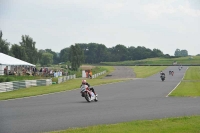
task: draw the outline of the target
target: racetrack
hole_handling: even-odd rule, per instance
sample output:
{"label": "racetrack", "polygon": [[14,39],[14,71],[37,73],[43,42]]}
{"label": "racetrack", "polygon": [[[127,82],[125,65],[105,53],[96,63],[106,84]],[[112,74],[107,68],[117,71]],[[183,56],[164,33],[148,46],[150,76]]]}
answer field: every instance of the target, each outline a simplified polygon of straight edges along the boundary
{"label": "racetrack", "polygon": [[[14,100],[0,101],[0,133],[14,133],[40,132],[58,130],[66,129],[70,127],[82,127],[91,125],[115,123],[127,121],[146,119],[155,119],[160,118],[181,116],[196,115],[200,115],[200,97],[166,97],[177,85],[183,77],[186,70],[186,66],[180,71],[178,71],[178,67],[168,67],[164,72],[166,73],[166,81],[162,82],[159,77],[159,73],[144,79],[139,79],[116,83],[98,86],[94,87],[99,96],[99,101],[95,102],[87,103],[85,99],[80,96],[79,90],[76,90],[53,94],[35,97]],[[169,76],[167,72],[172,69],[176,74],[173,76]]]}
{"label": "racetrack", "polygon": [[105,76],[104,79],[113,79],[128,78],[135,78],[135,74],[132,68],[125,66],[114,66],[115,70],[111,73],[110,74]]}

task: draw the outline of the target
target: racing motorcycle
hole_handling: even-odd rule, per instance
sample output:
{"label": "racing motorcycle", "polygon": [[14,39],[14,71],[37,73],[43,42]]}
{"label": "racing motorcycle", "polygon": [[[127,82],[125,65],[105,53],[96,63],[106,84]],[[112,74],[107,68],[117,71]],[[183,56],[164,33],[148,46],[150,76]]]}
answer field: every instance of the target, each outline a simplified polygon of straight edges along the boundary
{"label": "racing motorcycle", "polygon": [[160,76],[162,81],[166,80],[165,79],[165,75],[162,75]]}
{"label": "racing motorcycle", "polygon": [[81,96],[84,97],[85,97],[86,101],[89,102],[93,101],[97,102],[98,101],[97,96],[96,97],[92,91],[91,91],[87,85],[82,85],[80,89],[81,89]]}

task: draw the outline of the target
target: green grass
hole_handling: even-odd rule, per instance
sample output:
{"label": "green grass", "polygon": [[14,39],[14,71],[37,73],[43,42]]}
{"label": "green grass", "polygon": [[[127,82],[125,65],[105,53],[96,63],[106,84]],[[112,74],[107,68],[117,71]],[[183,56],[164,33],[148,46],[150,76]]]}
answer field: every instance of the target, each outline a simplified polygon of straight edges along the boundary
{"label": "green grass", "polygon": [[[13,91],[0,93],[0,100],[3,100],[12,99],[25,97],[34,96],[38,95],[51,93],[63,91],[75,89],[80,87],[80,86],[82,79],[73,79],[60,84],[57,84],[49,86],[42,86],[26,88]],[[91,86],[103,84],[116,82],[123,81],[125,80],[121,79],[115,79],[117,80],[109,79],[87,79],[87,83],[88,81],[91,85]]]}
{"label": "green grass", "polygon": [[103,62],[99,64],[104,65],[114,66],[121,65],[126,66],[141,65],[173,65],[171,64],[175,61],[177,61],[178,64],[187,65],[200,65],[200,56],[195,56],[192,58],[191,59],[188,55],[188,57],[170,58],[151,58],[140,60],[125,61],[119,62]]}
{"label": "green grass", "polygon": [[129,122],[117,123],[118,124],[102,125],[93,126],[82,128],[73,128],[65,130],[59,131],[49,132],[52,133],[199,133],[200,131],[200,116],[190,116],[192,117],[187,117],[169,118],[153,120],[141,120]]}
{"label": "green grass", "polygon": [[184,79],[185,80],[200,80],[200,66],[192,66],[191,68],[190,66],[186,73]]}
{"label": "green grass", "polygon": [[189,96],[193,97],[200,96],[200,66],[190,66],[185,75],[184,79],[179,85],[169,96],[186,96],[191,97]]}
{"label": "green grass", "polygon": [[189,81],[182,81],[180,85],[169,95],[172,96],[186,96],[190,97],[191,95],[191,97],[200,96],[200,82],[191,81],[187,82]]}
{"label": "green grass", "polygon": [[166,69],[168,67],[166,66],[133,66],[130,68],[134,68],[133,69],[136,74],[136,77],[139,78],[143,78],[148,77],[161,71],[162,70]]}

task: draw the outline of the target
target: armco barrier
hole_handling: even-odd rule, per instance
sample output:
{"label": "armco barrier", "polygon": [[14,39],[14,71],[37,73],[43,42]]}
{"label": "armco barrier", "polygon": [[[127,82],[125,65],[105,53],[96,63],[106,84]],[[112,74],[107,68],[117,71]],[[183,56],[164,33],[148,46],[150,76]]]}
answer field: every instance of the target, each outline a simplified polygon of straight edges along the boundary
{"label": "armco barrier", "polygon": [[71,79],[75,79],[76,77],[76,75],[68,75],[70,76],[66,76],[60,77],[58,79],[58,84],[59,84],[66,81]]}
{"label": "armco barrier", "polygon": [[97,77],[106,73],[106,71],[105,71],[92,75],[92,78],[97,78]]}
{"label": "armco barrier", "polygon": [[22,88],[28,88],[34,86],[47,86],[52,84],[52,79],[40,79],[38,80],[28,80],[18,81],[8,82],[4,82],[0,83],[0,92],[4,92],[16,90]]}

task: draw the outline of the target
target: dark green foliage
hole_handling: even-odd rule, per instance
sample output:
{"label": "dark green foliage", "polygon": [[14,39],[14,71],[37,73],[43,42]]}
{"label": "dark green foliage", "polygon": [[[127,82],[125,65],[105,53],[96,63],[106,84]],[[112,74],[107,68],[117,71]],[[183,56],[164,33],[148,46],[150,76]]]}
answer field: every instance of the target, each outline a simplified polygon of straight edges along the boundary
{"label": "dark green foliage", "polygon": [[84,55],[82,50],[79,45],[75,44],[75,46],[73,45],[71,45],[70,50],[70,58],[69,56],[71,64],[71,68],[72,70],[77,71],[80,66],[84,61]]}
{"label": "dark green foliage", "polygon": [[0,83],[3,82],[19,81],[24,80],[34,80],[39,79],[50,78],[48,77],[33,76],[20,76],[6,75],[8,76],[3,75],[5,76],[0,76]]}
{"label": "dark green foliage", "polygon": [[28,60],[28,55],[27,57],[26,49],[25,48],[20,46],[16,44],[14,44],[13,46],[12,44],[11,51],[14,57],[20,59],[20,60],[24,60],[24,61]]}
{"label": "dark green foliage", "polygon": [[28,63],[36,64],[38,60],[37,51],[37,49],[35,47],[36,42],[34,42],[32,38],[27,35],[22,35],[22,42],[20,42],[21,48],[22,46],[25,50],[26,56],[27,54],[27,59],[24,61],[30,62]]}
{"label": "dark green foliage", "polygon": [[53,64],[58,64],[59,62],[59,58],[56,52],[55,52],[50,49],[45,49],[45,51],[52,54],[53,56]]}
{"label": "dark green foliage", "polygon": [[5,78],[1,77],[0,78],[0,83],[5,81]]}
{"label": "dark green foliage", "polygon": [[5,82],[8,82],[13,81],[13,78],[9,77],[8,76],[5,80]]}
{"label": "dark green foliage", "polygon": [[50,53],[44,52],[46,53],[43,53],[41,58],[40,63],[42,66],[50,66],[52,64],[53,60],[53,55]]}
{"label": "dark green foliage", "polygon": [[176,49],[175,53],[173,54],[176,56],[180,56],[185,57],[183,56],[188,56],[188,52],[189,51],[185,50]]}
{"label": "dark green foliage", "polygon": [[9,43],[1,37],[3,36],[2,31],[0,31],[0,52],[5,54],[9,54],[9,47],[10,43]]}
{"label": "dark green foliage", "polygon": [[65,48],[60,51],[60,55],[59,59],[60,57],[60,62],[65,62],[69,61],[69,57],[70,51],[69,53],[70,49],[71,48]]}
{"label": "dark green foliage", "polygon": [[[65,62],[70,62],[70,66],[72,66],[72,70],[78,70],[79,66],[83,63],[94,64],[98,64],[102,62],[115,62],[131,60],[139,60],[148,58],[161,57],[172,58],[168,55],[164,55],[163,52],[156,48],[152,50],[148,48],[141,46],[136,47],[132,46],[131,47],[127,47],[121,44],[119,44],[113,47],[109,48],[107,48],[104,44],[92,43],[79,43],[63,49],[58,53],[55,52],[50,49],[40,50],[39,51],[35,48],[36,43],[32,38],[27,35],[22,35],[22,40],[19,44],[13,44],[9,52],[9,43],[2,39],[2,36],[0,39],[0,52],[2,52],[13,56],[24,61],[34,64],[41,63],[41,65],[49,66],[52,64],[57,64],[62,62],[67,63]],[[53,56],[53,61],[48,61],[48,63],[47,64],[44,60],[43,53],[51,53]],[[187,51],[185,50],[178,50],[182,53],[181,56],[185,56],[187,55]],[[180,56],[179,53],[178,56]]]}

